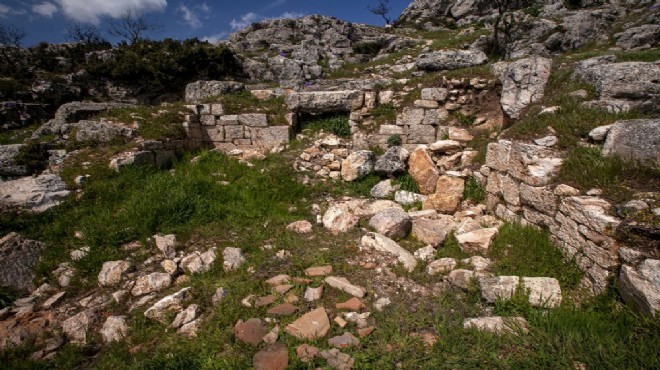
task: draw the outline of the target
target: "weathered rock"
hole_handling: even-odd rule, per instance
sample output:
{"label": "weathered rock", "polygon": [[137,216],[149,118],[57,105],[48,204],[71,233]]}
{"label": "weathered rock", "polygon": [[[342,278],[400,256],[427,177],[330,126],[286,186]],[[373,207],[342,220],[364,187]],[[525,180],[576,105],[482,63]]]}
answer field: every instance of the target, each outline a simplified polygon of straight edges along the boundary
{"label": "weathered rock", "polygon": [[430,219],[420,218],[418,219],[414,219],[412,223],[412,234],[414,238],[424,243],[435,247],[443,243],[447,236],[455,227],[454,221],[448,218]]}
{"label": "weathered rock", "polygon": [[305,271],[305,275],[312,277],[318,276],[322,276],[327,275],[332,273],[333,269],[331,265],[324,265],[326,266],[311,267],[306,269]]}
{"label": "weathered rock", "polygon": [[519,276],[497,276],[499,277],[485,278],[480,278],[479,281],[482,296],[487,302],[492,303],[499,299],[506,300],[510,299],[513,295],[518,287],[520,280]]}
{"label": "weathered rock", "polygon": [[475,66],[486,63],[488,59],[487,55],[481,51],[477,50],[443,50],[426,54],[421,54],[418,58],[415,64],[418,69],[429,71],[444,70],[450,70]]}
{"label": "weathered rock", "polygon": [[118,261],[109,261],[104,263],[100,272],[98,276],[98,284],[101,286],[111,286],[118,285],[121,281],[125,272],[126,272],[131,268],[131,264],[127,261],[120,260]]}
{"label": "weathered rock", "polygon": [[156,245],[158,249],[162,252],[165,257],[169,258],[173,258],[176,253],[176,249],[177,245],[176,235],[172,234],[164,235],[158,234],[153,236]]}
{"label": "weathered rock", "polygon": [[69,195],[70,191],[66,189],[66,184],[58,174],[47,174],[45,173],[35,177],[26,177],[15,180],[7,181],[3,182],[0,188],[0,209],[5,208],[17,208],[27,210],[34,212],[43,212],[58,205],[61,201]]}
{"label": "weathered rock", "polygon": [[558,280],[554,278],[542,277],[522,277],[521,282],[524,288],[529,294],[529,302],[532,306],[553,308],[559,306],[562,300],[562,295]]}
{"label": "weathered rock", "polygon": [[637,119],[639,120],[618,121],[612,125],[603,148],[603,154],[607,156],[612,155],[618,156],[625,160],[635,162],[648,167],[660,167],[660,119]]}
{"label": "weathered rock", "polygon": [[654,259],[648,259],[640,263],[637,269],[627,265],[623,265],[619,276],[620,292],[625,301],[631,304],[640,312],[649,316],[655,316],[660,310],[660,260]]}
{"label": "weathered rock", "polygon": [[185,102],[198,103],[206,99],[218,96],[241,91],[245,89],[244,85],[242,83],[231,81],[197,81],[187,85],[185,89]]}
{"label": "weathered rock", "polygon": [[398,188],[398,186],[392,184],[392,179],[387,179],[380,182],[371,189],[370,194],[373,198],[381,199],[390,197]]}
{"label": "weathered rock", "polygon": [[255,370],[285,370],[288,366],[289,363],[288,358],[288,348],[282,343],[277,343],[271,344],[265,347],[254,355],[253,360],[253,365]]}
{"label": "weathered rock", "polygon": [[296,350],[297,357],[304,363],[307,363],[311,361],[317,356],[319,352],[318,348],[305,344],[301,344]]}
{"label": "weathered rock", "polygon": [[609,132],[612,127],[612,125],[603,125],[605,126],[601,126],[597,127],[590,131],[588,135],[591,140],[599,142],[605,141]]}
{"label": "weathered rock", "polygon": [[427,265],[427,273],[430,275],[443,274],[447,273],[451,271],[456,267],[457,263],[456,259],[450,258],[442,258],[432,262]]}
{"label": "weathered rock", "polygon": [[422,203],[427,200],[427,196],[403,190],[395,191],[395,201],[400,204],[405,205],[412,205],[416,203]]}
{"label": "weathered rock", "polygon": [[132,295],[138,296],[160,291],[169,287],[172,283],[172,277],[166,273],[155,272],[150,274],[139,277],[136,281],[135,285],[131,291]]}
{"label": "weathered rock", "polygon": [[217,288],[213,296],[212,297],[212,303],[214,306],[219,304],[228,294],[227,290],[222,287],[218,288]]}
{"label": "weathered rock", "polygon": [[349,332],[344,332],[341,336],[337,336],[329,339],[328,344],[332,347],[339,349],[341,349],[358,346],[360,345],[360,341],[354,336]]}
{"label": "weathered rock", "polygon": [[0,145],[0,176],[7,176],[11,177],[20,176],[27,176],[30,172],[27,166],[24,165],[17,162],[17,159],[22,148],[24,148],[26,144],[11,144],[9,145]]}
{"label": "weathered rock", "polygon": [[365,176],[373,171],[375,159],[373,152],[365,150],[362,150],[351,153],[342,163],[341,172],[342,179],[345,181],[353,181]]}
{"label": "weathered rock", "polygon": [[343,277],[334,276],[330,276],[325,279],[326,283],[334,288],[341,290],[356,297],[361,298],[366,294],[366,289],[362,287],[351,284],[347,279]]}
{"label": "weathered rock", "polygon": [[426,261],[430,262],[434,260],[435,259],[436,249],[431,245],[427,245],[426,247],[420,248],[416,250],[413,254],[415,258],[421,261]]}
{"label": "weathered rock", "polygon": [[407,150],[399,146],[395,146],[388,149],[385,154],[379,157],[375,163],[374,170],[377,173],[385,174],[390,175],[401,172],[405,172],[406,168],[406,162],[410,154]]}
{"label": "weathered rock", "polygon": [[341,370],[349,370],[353,368],[354,363],[354,359],[349,355],[341,352],[338,349],[334,348],[329,350],[325,350],[320,353],[320,356],[326,359],[328,366],[334,369]]}
{"label": "weathered rock", "polygon": [[313,232],[312,225],[309,221],[305,220],[300,220],[302,221],[297,221],[287,225],[287,230],[291,231],[298,234],[307,234]]}
{"label": "weathered rock", "polygon": [[191,304],[184,310],[178,313],[174,320],[171,324],[170,327],[178,329],[187,324],[193,321],[198,318],[201,311],[200,307],[196,304]]}
{"label": "weathered rock", "polygon": [[184,257],[179,264],[179,265],[183,271],[189,274],[192,274],[208,272],[211,268],[216,258],[216,248],[212,248],[204,253],[200,253],[196,251]]}
{"label": "weathered rock", "polygon": [[323,226],[334,233],[346,232],[352,230],[358,223],[360,219],[359,217],[351,213],[347,208],[339,204],[331,205],[322,218]]}
{"label": "weathered rock", "polygon": [[286,326],[287,333],[301,340],[310,340],[324,337],[330,329],[330,323],[326,312],[323,307],[319,307],[307,313],[297,320]]}
{"label": "weathered rock", "polygon": [[369,226],[375,229],[379,233],[389,238],[405,238],[410,230],[411,226],[411,218],[406,212],[399,208],[390,208],[379,212],[370,219]]}
{"label": "weathered rock", "polygon": [[82,120],[73,125],[76,129],[76,140],[80,142],[100,142],[107,143],[120,137],[131,138],[134,136],[134,131],[130,128],[121,125],[102,121],[98,122],[96,121]]}
{"label": "weathered rock", "polygon": [[240,248],[228,247],[223,250],[223,267],[225,271],[231,271],[239,268],[245,261],[245,257],[244,257]]}
{"label": "weathered rock", "polygon": [[234,327],[234,334],[238,340],[244,343],[249,344],[253,346],[257,346],[262,342],[263,338],[268,332],[264,326],[261,319],[255,318],[251,318],[244,322],[240,319]]}
{"label": "weathered rock", "polygon": [[527,332],[527,323],[525,319],[521,317],[505,317],[496,316],[492,317],[488,317],[468,318],[464,320],[463,328],[468,329],[473,328],[482,331],[486,331],[498,334],[515,334],[519,332],[523,333]]}
{"label": "weathered rock", "polygon": [[461,150],[463,145],[459,142],[454,140],[439,140],[429,145],[429,150],[434,152],[445,153],[453,153]]}
{"label": "weathered rock", "polygon": [[503,87],[502,89],[501,104],[504,111],[507,115],[514,119],[519,118],[522,111],[531,103],[537,102],[543,97],[546,84],[550,75],[552,64],[552,60],[540,57],[532,57],[516,61],[508,65],[502,80]]}
{"label": "weathered rock", "polygon": [[446,279],[451,285],[459,288],[464,290],[468,290],[471,286],[472,282],[478,275],[473,271],[464,269],[454,269],[447,275]]}
{"label": "weathered rock", "polygon": [[434,209],[439,212],[452,213],[456,211],[460,202],[463,197],[464,187],[465,181],[461,178],[443,175],[438,178],[434,194],[429,195],[423,205],[423,209]]}
{"label": "weathered rock", "polygon": [[422,194],[426,195],[434,193],[439,176],[438,170],[435,164],[426,150],[419,147],[411,153],[409,160],[409,173],[417,183]]}
{"label": "weathered rock", "polygon": [[123,168],[130,166],[156,166],[156,157],[154,152],[145,150],[143,151],[130,151],[121,153],[112,158],[109,164],[109,167],[114,170],[119,172]]}
{"label": "weathered rock", "polygon": [[77,101],[64,104],[59,107],[53,118],[43,125],[33,133],[31,138],[35,140],[47,135],[56,135],[61,136],[69,133],[75,126],[74,122],[78,122],[79,120],[89,118],[97,114],[107,110],[131,107],[132,105],[128,104],[111,102],[92,102],[88,101],[82,102]]}
{"label": "weathered rock", "polygon": [[47,246],[43,243],[38,241],[28,239],[15,232],[11,232],[0,239],[0,286],[10,287],[24,293],[33,291],[35,288],[33,281],[35,277],[34,268],[39,258],[41,251]]}
{"label": "weathered rock", "polygon": [[304,294],[304,300],[308,302],[312,302],[320,299],[323,293],[323,287],[322,285],[316,288],[312,287],[307,287],[307,288]]}
{"label": "weathered rock", "polygon": [[625,50],[639,50],[648,49],[653,47],[657,47],[660,42],[660,25],[656,24],[649,24],[636,27],[630,28],[613,36],[617,39],[617,46],[618,46]]}
{"label": "weathered rock", "polygon": [[72,343],[83,345],[87,343],[87,334],[92,324],[96,321],[97,317],[95,312],[91,310],[85,310],[69,318],[62,322],[62,330]]}
{"label": "weathered rock", "polygon": [[144,312],[145,317],[155,320],[163,322],[167,312],[178,311],[182,310],[182,303],[189,297],[191,288],[187,287],[182,289],[177,292],[162,298]]}
{"label": "weathered rock", "polygon": [[128,327],[125,316],[111,316],[106,319],[100,332],[104,343],[108,343],[122,341],[127,337],[128,333]]}
{"label": "weathered rock", "polygon": [[403,248],[394,241],[378,233],[367,233],[361,240],[361,246],[363,247],[372,248],[378,251],[390,254],[396,256],[397,258],[409,272],[413,271],[417,265],[417,261],[413,255],[410,252]]}
{"label": "weathered rock", "polygon": [[349,112],[355,110],[360,109],[364,103],[364,93],[356,90],[349,90],[347,91],[329,91],[307,92],[295,92],[290,94],[285,97],[285,102],[291,111],[297,112],[314,113],[345,112]]}
{"label": "weathered rock", "polygon": [[345,310],[353,312],[359,312],[366,308],[366,307],[362,302],[361,300],[355,297],[350,299],[345,302],[337,303],[335,307],[339,310]]}

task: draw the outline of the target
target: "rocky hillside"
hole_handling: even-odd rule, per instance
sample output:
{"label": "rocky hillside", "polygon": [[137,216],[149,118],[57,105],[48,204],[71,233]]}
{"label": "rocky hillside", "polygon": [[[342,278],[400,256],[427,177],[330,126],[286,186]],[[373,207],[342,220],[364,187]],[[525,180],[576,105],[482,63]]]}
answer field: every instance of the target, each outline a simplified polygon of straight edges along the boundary
{"label": "rocky hillside", "polygon": [[[2,113],[13,120],[0,131],[0,357],[9,368],[216,368],[220,369],[355,368],[660,368],[660,314],[660,7],[648,1],[413,1],[393,27],[379,28],[316,15],[293,20],[264,20],[232,35],[224,45],[168,41],[143,43],[150,52],[137,65],[150,75],[125,86],[132,69],[118,68],[140,52],[132,47],[93,51],[104,62],[86,74],[112,69],[119,80],[106,80],[105,93],[82,95],[96,99],[62,103],[47,119],[23,120],[33,105],[4,104]],[[194,51],[200,58],[178,76],[158,62],[166,55],[184,58]],[[148,106],[137,95],[156,97],[167,102]],[[58,73],[72,73],[87,62],[77,61]],[[209,69],[209,60],[226,60],[223,68]],[[26,79],[50,74],[36,67]],[[170,94],[162,88],[176,82]],[[78,79],[66,86],[76,91]]]}

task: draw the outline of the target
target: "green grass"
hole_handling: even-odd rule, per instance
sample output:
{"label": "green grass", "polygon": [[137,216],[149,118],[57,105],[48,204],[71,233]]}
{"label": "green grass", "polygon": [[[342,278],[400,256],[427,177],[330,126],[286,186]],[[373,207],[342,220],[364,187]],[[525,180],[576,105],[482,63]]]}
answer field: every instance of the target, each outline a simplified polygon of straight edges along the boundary
{"label": "green grass", "polygon": [[420,192],[418,184],[410,174],[406,172],[406,173],[398,177],[393,181],[393,185],[397,185],[401,188],[399,189],[415,193],[419,193]]}
{"label": "green grass", "polygon": [[35,130],[41,125],[36,124],[16,129],[4,131],[0,131],[0,145],[19,144],[23,143],[25,140],[30,138],[34,130]]}
{"label": "green grass", "polygon": [[342,114],[321,114],[323,115],[309,116],[303,116],[300,120],[301,127],[304,129],[308,129],[314,132],[323,131],[332,133],[341,137],[346,137],[350,136],[349,116]]}
{"label": "green grass", "polygon": [[530,226],[523,226],[519,224],[506,224],[500,228],[488,255],[494,260],[493,271],[496,275],[514,275],[528,277],[553,277],[559,280],[560,286],[565,290],[576,289],[583,273],[574,262],[566,260],[559,247],[552,242],[548,231],[542,231]]}
{"label": "green grass", "polygon": [[275,97],[265,100],[259,100],[248,91],[245,90],[237,93],[228,94],[217,97],[210,98],[205,102],[218,102],[222,104],[225,114],[257,113],[258,112],[284,116],[282,115],[287,112],[283,96]]}
{"label": "green grass", "polygon": [[378,125],[387,124],[394,124],[396,120],[396,114],[397,116],[396,108],[390,103],[385,104],[379,104],[372,110],[371,115],[374,120]]}
{"label": "green grass", "polygon": [[164,106],[141,106],[129,108],[114,109],[100,114],[97,118],[103,118],[115,121],[130,126],[136,121],[138,127],[137,132],[143,138],[149,140],[178,139],[182,139],[187,136],[183,127],[184,114],[189,113],[179,104]]}
{"label": "green grass", "polygon": [[557,182],[568,184],[584,191],[594,188],[605,190],[607,196],[616,201],[623,201],[631,195],[631,189],[642,191],[656,191],[660,185],[660,169],[646,168],[634,163],[629,163],[615,156],[602,156],[602,147],[596,146],[592,147],[578,146],[571,149],[556,178]]}
{"label": "green grass", "polygon": [[464,193],[462,198],[471,200],[474,204],[478,204],[484,201],[486,194],[485,188],[473,177],[470,177],[465,183]]}

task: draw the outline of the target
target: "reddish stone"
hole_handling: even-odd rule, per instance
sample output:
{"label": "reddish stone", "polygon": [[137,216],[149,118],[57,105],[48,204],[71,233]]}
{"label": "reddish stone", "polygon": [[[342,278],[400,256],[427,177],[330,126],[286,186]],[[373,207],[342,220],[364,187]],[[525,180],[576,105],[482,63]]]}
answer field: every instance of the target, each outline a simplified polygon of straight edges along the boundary
{"label": "reddish stone", "polygon": [[290,303],[287,302],[272,308],[267,311],[267,314],[272,315],[284,316],[285,315],[290,315],[296,312],[297,311],[297,307],[296,307]]}
{"label": "reddish stone", "polygon": [[296,350],[297,356],[299,360],[305,363],[312,361],[319,353],[319,349],[315,347],[311,346],[307,344],[301,344]]}
{"label": "reddish stone", "polygon": [[244,322],[241,320],[235,325],[234,329],[234,333],[237,339],[244,343],[249,344],[255,346],[262,342],[262,338],[268,333],[267,329],[264,327],[261,320],[257,318],[252,318]]}
{"label": "reddish stone", "polygon": [[340,310],[346,310],[351,311],[358,312],[365,308],[365,306],[361,301],[360,299],[354,297],[345,302],[336,304],[336,308]]}
{"label": "reddish stone", "polygon": [[286,346],[281,343],[275,343],[265,347],[254,355],[253,360],[253,365],[255,370],[285,370],[288,366],[288,351]]}

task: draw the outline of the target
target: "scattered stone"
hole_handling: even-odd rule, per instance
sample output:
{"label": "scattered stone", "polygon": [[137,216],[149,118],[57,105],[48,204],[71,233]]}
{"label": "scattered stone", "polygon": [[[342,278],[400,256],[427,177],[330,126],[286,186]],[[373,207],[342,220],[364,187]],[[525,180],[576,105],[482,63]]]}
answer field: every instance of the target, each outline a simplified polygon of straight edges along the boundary
{"label": "scattered stone", "polygon": [[200,307],[196,304],[191,304],[184,310],[178,313],[174,320],[171,324],[170,327],[177,329],[197,319],[201,311]]}
{"label": "scattered stone", "polygon": [[605,141],[609,132],[613,125],[609,124],[611,125],[606,125],[597,127],[591,130],[588,135],[590,139],[596,142],[600,142]]}
{"label": "scattered stone", "polygon": [[387,297],[381,297],[374,302],[374,308],[378,311],[383,311],[385,307],[391,304],[391,300]]}
{"label": "scattered stone", "polygon": [[375,229],[379,233],[389,238],[405,238],[410,230],[412,224],[410,216],[406,212],[399,208],[390,208],[379,212],[370,219],[369,226]]}
{"label": "scattered stone", "polygon": [[427,265],[427,272],[429,275],[444,274],[449,272],[453,270],[457,265],[457,261],[452,258],[442,258],[432,262]]}
{"label": "scattered stone", "polygon": [[426,195],[434,193],[439,176],[438,169],[430,156],[424,147],[419,147],[411,153],[409,160],[409,173],[417,183],[422,194]]}
{"label": "scattered stone", "polygon": [[350,231],[351,230],[356,227],[360,219],[359,217],[353,214],[340,205],[331,205],[324,215],[322,220],[325,228],[336,234]]}
{"label": "scattered stone", "polygon": [[255,370],[284,370],[289,366],[288,349],[283,343],[273,343],[275,344],[270,344],[255,354],[253,358],[253,365]]}
{"label": "scattered stone", "polygon": [[406,162],[409,157],[409,152],[405,149],[399,146],[395,146],[390,148],[380,157],[376,160],[374,167],[374,172],[382,174],[391,175],[398,173],[405,172],[406,168]]}
{"label": "scattered stone", "polygon": [[87,343],[87,334],[91,326],[96,319],[96,314],[90,310],[85,310],[65,320],[62,324],[62,330],[72,343],[83,345]]}
{"label": "scattered stone", "polygon": [[[603,155],[608,156],[615,155],[625,160],[643,164],[648,167],[660,167],[660,133],[660,119],[639,119],[635,120],[618,121],[613,124],[610,130],[603,148]],[[660,69],[657,74],[660,78]]]}
{"label": "scattered stone", "polygon": [[49,309],[58,304],[65,295],[67,293],[64,291],[57,293],[52,296],[45,301],[42,305],[42,308],[47,309]]}
{"label": "scattered stone", "polygon": [[354,181],[372,172],[374,168],[375,161],[375,157],[372,151],[361,150],[352,153],[342,162],[341,169],[341,176],[344,181]]}
{"label": "scattered stone", "polygon": [[322,276],[328,275],[332,273],[333,269],[331,265],[324,265],[326,266],[311,267],[306,269],[305,272],[306,275],[311,277]]}
{"label": "scattered stone", "polygon": [[339,316],[336,316],[334,320],[334,322],[342,328],[343,328],[348,324],[344,319]]}
{"label": "scattered stone", "polygon": [[[367,233],[361,240],[361,247],[372,248],[378,251],[390,254],[396,257],[400,261],[407,271],[412,272],[415,268],[417,264],[417,261],[413,255],[394,241],[378,233]],[[404,213],[407,218],[407,214]],[[355,294],[352,294],[361,297]]]}
{"label": "scattered stone", "polygon": [[551,147],[557,144],[558,140],[557,136],[551,135],[543,138],[534,140],[534,143],[541,146],[547,147]]}
{"label": "scattered stone", "polygon": [[345,310],[354,312],[358,312],[366,308],[365,306],[360,299],[354,297],[345,302],[340,303],[336,304],[336,309],[341,310]]}
{"label": "scattered stone", "polygon": [[165,272],[173,276],[177,275],[179,271],[178,264],[172,260],[168,259],[161,261],[161,266]]}
{"label": "scattered stone", "polygon": [[498,228],[486,228],[463,234],[457,235],[456,238],[460,246],[461,250],[467,253],[476,253],[487,254],[489,250],[492,241],[498,232]]}
{"label": "scattered stone", "polygon": [[411,336],[412,337],[421,339],[425,346],[428,347],[433,347],[437,342],[437,336],[434,334],[430,332],[424,332],[420,333],[412,333]]}
{"label": "scattered stone", "polygon": [[173,311],[180,311],[182,308],[182,303],[189,297],[191,288],[187,287],[175,293],[165,297],[160,300],[153,305],[144,312],[145,317],[159,321],[163,322],[165,318],[165,313]]}
{"label": "scattered stone", "polygon": [[297,311],[297,307],[296,307],[292,304],[288,302],[284,302],[286,303],[281,304],[270,309],[267,312],[268,315],[282,316],[286,316],[291,315]]}
{"label": "scattered stone", "polygon": [[427,245],[427,246],[419,249],[414,252],[414,257],[421,261],[432,261],[435,259],[436,249],[431,245]]}
{"label": "scattered stone", "polygon": [[357,329],[358,335],[362,338],[363,338],[367,336],[373,332],[376,328],[372,326],[367,326],[369,327],[359,328]]}
{"label": "scattered stone", "polygon": [[478,276],[474,271],[462,269],[455,269],[448,274],[446,278],[447,282],[453,286],[459,288],[463,290],[467,290],[471,287],[472,281]]}
{"label": "scattered stone", "polygon": [[296,350],[297,355],[298,359],[302,361],[303,363],[307,363],[311,361],[316,357],[317,357],[319,353],[319,349],[315,347],[307,345],[308,344],[301,344]]}
{"label": "scattered stone", "polygon": [[424,209],[434,209],[442,213],[452,213],[456,211],[461,200],[462,200],[464,191],[464,180],[460,178],[444,175],[439,177],[436,186],[436,193],[429,195],[423,205]]}
{"label": "scattered stone", "polygon": [[577,196],[581,195],[579,190],[564,184],[560,184],[555,188],[554,193],[555,195],[559,196],[568,197],[573,196]]}
{"label": "scattered stone", "polygon": [[172,283],[172,277],[166,273],[155,272],[153,273],[139,277],[136,281],[134,288],[131,291],[132,295],[137,296],[148,294],[153,292],[157,292],[165,289],[169,287]]}
{"label": "scattered stone", "polygon": [[83,259],[90,252],[90,248],[88,247],[82,247],[78,249],[70,252],[70,256],[71,260],[75,261],[79,261]]}
{"label": "scattered stone", "polygon": [[300,220],[302,221],[297,221],[290,224],[286,227],[287,230],[298,234],[307,234],[313,232],[312,225],[309,221],[305,220]]}
{"label": "scattered stone", "polygon": [[320,356],[327,360],[328,366],[334,369],[341,370],[348,370],[353,368],[354,363],[354,359],[350,355],[342,353],[338,349],[332,348],[334,349],[326,350],[320,352]]}
{"label": "scattered stone", "polygon": [[295,286],[288,284],[284,284],[282,285],[278,285],[273,288],[273,291],[279,294],[285,294],[293,288]]}
{"label": "scattered stone", "polygon": [[476,272],[481,272],[486,271],[490,268],[491,264],[492,263],[490,259],[479,256],[472,256],[472,257],[465,259],[461,260],[462,263],[472,266]]}
{"label": "scattered stone", "polygon": [[177,244],[176,235],[170,234],[166,235],[162,235],[158,234],[153,236],[157,247],[163,254],[167,258],[173,258],[176,253],[176,248]]}
{"label": "scattered stone", "polygon": [[460,142],[453,140],[439,140],[429,145],[429,150],[434,152],[445,153],[454,153],[462,149],[462,145]]}
{"label": "scattered stone", "polygon": [[268,333],[267,329],[263,325],[262,320],[258,318],[251,318],[244,322],[240,319],[234,327],[234,334],[238,340],[246,344],[250,345],[255,346],[259,345],[262,341],[264,336]]}
{"label": "scattered stone", "polygon": [[270,332],[263,337],[263,341],[268,344],[272,344],[276,342],[279,338],[279,335],[280,329],[279,325],[276,325]]}
{"label": "scattered stone", "polygon": [[181,260],[180,265],[181,269],[185,272],[189,274],[203,273],[207,272],[211,269],[212,265],[215,261],[216,257],[216,248],[211,248],[206,252],[201,254],[196,251],[188,255]]}
{"label": "scattered stone", "polygon": [[500,276],[496,277],[479,279],[479,283],[482,295],[482,296],[487,302],[492,303],[499,299],[506,300],[510,299],[513,295],[518,287],[520,280],[519,276]]}
{"label": "scattered stone", "polygon": [[416,239],[431,246],[436,247],[442,244],[448,235],[455,227],[453,220],[446,218],[432,219],[420,218],[418,219],[414,219],[412,223],[412,236]]}
{"label": "scattered stone", "polygon": [[280,275],[275,276],[267,280],[266,279],[266,283],[272,286],[275,286],[288,283],[290,282],[291,278],[289,275],[284,274],[280,274]]}
{"label": "scattered stone", "polygon": [[422,203],[427,200],[427,196],[421,194],[417,194],[412,192],[403,190],[395,191],[395,201],[400,204],[405,205],[412,205],[416,203]]}
{"label": "scattered stone", "polygon": [[398,186],[393,186],[391,179],[387,179],[382,181],[377,184],[371,189],[370,194],[373,198],[382,199],[390,197],[393,193],[397,190]]}
{"label": "scattered stone", "polygon": [[320,338],[325,336],[330,328],[330,323],[326,311],[322,306],[309,312],[287,326],[286,329],[287,333],[301,340],[308,339],[308,340]]}
{"label": "scattered stone", "polygon": [[362,287],[352,284],[344,277],[330,276],[325,279],[326,283],[332,287],[341,290],[358,298],[362,298],[366,293],[366,289]]}
{"label": "scattered stone", "polygon": [[218,288],[217,288],[213,296],[212,297],[212,304],[215,306],[219,304],[228,294],[227,290],[222,287]]}
{"label": "scattered stone", "polygon": [[360,345],[360,341],[354,336],[349,332],[344,332],[341,336],[337,336],[329,339],[328,344],[332,347],[336,348],[341,349],[352,347]]}
{"label": "scattered stone", "polygon": [[517,119],[525,108],[530,104],[538,101],[543,97],[546,84],[550,76],[552,64],[552,60],[541,57],[535,56],[528,58],[518,60],[509,64],[502,78],[502,85],[501,102],[502,108],[507,115],[512,118]]}
{"label": "scattered stone", "polygon": [[223,267],[225,271],[231,271],[239,268],[245,261],[245,257],[244,257],[240,248],[228,247],[223,250]]}
{"label": "scattered stone", "polygon": [[473,328],[477,330],[492,332],[498,334],[516,334],[520,332],[525,333],[527,332],[527,323],[525,319],[521,317],[504,317],[497,316],[493,317],[487,317],[469,318],[464,320],[463,328],[468,329]]}
{"label": "scattered stone", "polygon": [[304,295],[304,300],[308,302],[312,302],[320,299],[323,293],[323,287],[322,285],[320,286],[315,288],[311,287],[307,287],[307,288]]}
{"label": "scattered stone", "polygon": [[272,295],[267,295],[269,296],[259,297],[255,302],[255,307],[261,307],[269,305],[275,302],[276,298],[276,297]]}

